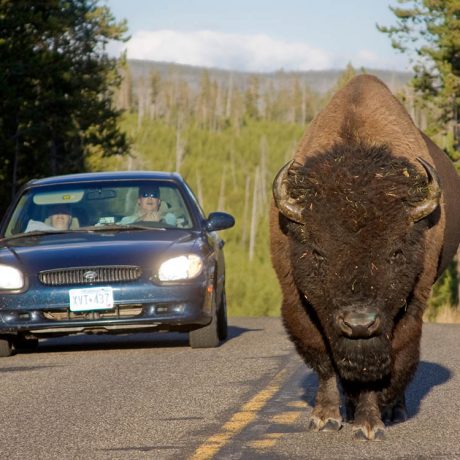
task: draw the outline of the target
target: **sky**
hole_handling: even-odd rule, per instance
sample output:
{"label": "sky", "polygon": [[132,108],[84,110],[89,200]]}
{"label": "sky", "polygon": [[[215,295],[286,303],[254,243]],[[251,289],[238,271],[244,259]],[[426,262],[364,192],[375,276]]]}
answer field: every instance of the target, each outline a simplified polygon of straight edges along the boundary
{"label": "sky", "polygon": [[297,71],[335,69],[343,69],[349,62],[356,68],[399,70],[410,70],[409,58],[393,49],[389,37],[377,30],[376,24],[388,26],[396,25],[396,19],[388,6],[399,6],[396,0],[134,0],[102,0],[111,10],[117,20],[127,19],[130,38],[124,45],[111,44],[109,52],[116,55],[126,48],[128,59],[141,59],[252,72],[270,72],[283,69]]}

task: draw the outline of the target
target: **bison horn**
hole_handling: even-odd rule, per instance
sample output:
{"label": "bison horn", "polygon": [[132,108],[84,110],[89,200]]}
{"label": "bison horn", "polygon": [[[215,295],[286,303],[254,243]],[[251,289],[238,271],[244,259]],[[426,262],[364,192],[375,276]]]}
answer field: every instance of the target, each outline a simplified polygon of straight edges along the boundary
{"label": "bison horn", "polygon": [[431,165],[420,157],[416,158],[425,169],[428,176],[428,190],[426,198],[421,202],[417,203],[410,211],[410,217],[413,222],[416,222],[428,216],[439,206],[441,193],[441,189],[439,177],[437,173]]}
{"label": "bison horn", "polygon": [[302,207],[293,199],[289,195],[287,191],[287,178],[288,170],[294,162],[293,160],[282,167],[276,176],[273,183],[273,193],[275,204],[279,211],[287,218],[298,223],[302,223]]}

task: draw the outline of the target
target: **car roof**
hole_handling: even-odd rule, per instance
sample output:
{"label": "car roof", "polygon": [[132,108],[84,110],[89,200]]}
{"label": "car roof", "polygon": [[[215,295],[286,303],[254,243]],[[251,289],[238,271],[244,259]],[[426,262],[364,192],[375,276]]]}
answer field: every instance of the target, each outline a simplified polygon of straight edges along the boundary
{"label": "car roof", "polygon": [[73,183],[81,183],[103,181],[126,180],[178,180],[183,182],[183,179],[180,174],[172,172],[146,171],[117,171],[113,172],[103,172],[83,173],[63,175],[31,180],[26,184],[26,188],[38,186]]}

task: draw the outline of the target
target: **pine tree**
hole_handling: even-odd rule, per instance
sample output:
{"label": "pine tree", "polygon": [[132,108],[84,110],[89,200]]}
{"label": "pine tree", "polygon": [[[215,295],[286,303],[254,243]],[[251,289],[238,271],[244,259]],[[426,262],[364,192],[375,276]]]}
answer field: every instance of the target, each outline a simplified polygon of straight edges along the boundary
{"label": "pine tree", "polygon": [[5,185],[0,192],[0,208],[4,209],[18,185],[33,177],[84,170],[87,158],[93,154],[104,156],[126,152],[128,147],[126,136],[119,130],[117,122],[120,112],[114,107],[113,98],[114,91],[120,82],[116,60],[108,57],[105,48],[110,40],[123,40],[126,29],[125,23],[117,23],[107,7],[98,5],[97,0],[48,0],[44,2],[31,2],[23,0],[1,0],[0,5],[0,123],[0,173]]}
{"label": "pine tree", "polygon": [[390,7],[396,17],[397,21],[395,26],[378,26],[379,30],[387,34],[392,40],[392,46],[402,52],[410,55],[413,63],[413,68],[415,75],[412,81],[413,86],[433,115],[427,127],[428,134],[438,135],[437,140],[443,140],[444,146],[446,150],[455,161],[460,158],[456,152],[460,141],[460,114],[457,108],[460,102],[460,0],[397,0],[402,5],[407,7]]}

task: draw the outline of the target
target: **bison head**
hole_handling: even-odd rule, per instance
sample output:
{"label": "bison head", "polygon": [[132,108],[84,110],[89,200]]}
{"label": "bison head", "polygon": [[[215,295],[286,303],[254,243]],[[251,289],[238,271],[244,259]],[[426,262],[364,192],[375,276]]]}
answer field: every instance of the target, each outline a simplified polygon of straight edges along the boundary
{"label": "bison head", "polygon": [[393,156],[386,146],[375,147],[359,145],[339,145],[330,150],[307,159],[304,164],[288,164],[279,173],[274,182],[275,203],[280,212],[280,227],[289,236],[293,276],[307,310],[311,310],[323,331],[337,367],[343,378],[373,380],[384,377],[389,372],[391,361],[391,339],[393,328],[409,302],[411,294],[423,267],[424,232],[440,201],[440,185],[436,174],[429,164],[420,159],[426,173],[422,174],[407,160]]}

